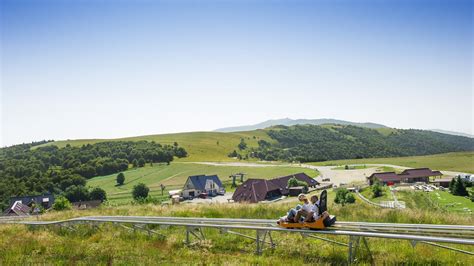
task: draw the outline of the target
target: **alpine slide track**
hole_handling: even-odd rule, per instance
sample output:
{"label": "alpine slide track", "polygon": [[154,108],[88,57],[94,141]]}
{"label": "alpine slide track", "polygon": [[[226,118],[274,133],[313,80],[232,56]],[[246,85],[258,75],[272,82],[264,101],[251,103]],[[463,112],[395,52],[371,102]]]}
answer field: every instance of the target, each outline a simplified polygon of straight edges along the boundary
{"label": "alpine slide track", "polygon": [[[290,229],[279,227],[275,220],[261,219],[206,218],[174,217],[140,216],[90,216],[58,221],[41,221],[10,219],[0,219],[0,223],[19,224],[35,227],[57,226],[74,231],[77,224],[88,224],[95,227],[106,223],[122,227],[132,231],[141,230],[151,235],[156,234],[165,237],[163,230],[156,230],[156,228],[165,230],[170,227],[181,227],[185,229],[185,243],[189,246],[205,239],[204,228],[219,230],[223,234],[232,234],[251,239],[255,241],[257,255],[261,255],[264,249],[276,249],[276,244],[271,235],[277,233],[289,233],[300,234],[304,237],[313,238],[348,248],[348,263],[354,262],[363,245],[372,259],[369,246],[366,240],[368,238],[379,238],[389,240],[408,240],[414,248],[416,244],[426,244],[474,256],[474,252],[469,251],[458,248],[460,246],[474,246],[474,226],[466,225],[409,224],[395,223],[353,222],[337,222],[332,226],[322,230]],[[348,242],[342,242],[327,238],[329,236],[347,236]],[[255,231],[253,235],[244,233]],[[458,247],[449,246],[453,244]]]}

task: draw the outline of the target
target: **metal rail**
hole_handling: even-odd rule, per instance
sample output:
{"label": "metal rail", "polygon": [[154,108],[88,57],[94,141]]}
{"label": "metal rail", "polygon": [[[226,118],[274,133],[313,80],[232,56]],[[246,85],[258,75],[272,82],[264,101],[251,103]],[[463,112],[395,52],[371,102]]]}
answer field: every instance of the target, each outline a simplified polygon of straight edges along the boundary
{"label": "metal rail", "polygon": [[[458,238],[466,238],[467,235],[471,235],[471,238],[474,238],[474,226],[442,225],[416,224],[377,223],[351,222],[338,222],[332,227],[326,229],[329,230],[339,230],[362,231],[369,231],[376,228],[378,232],[393,233],[407,233],[434,236],[444,236]],[[254,225],[261,226],[268,226],[277,227],[275,220],[261,219],[240,219],[218,218],[201,218],[179,217],[161,217],[139,216],[94,216],[90,217],[78,218],[79,219],[85,219],[83,218],[98,220],[110,219],[131,220],[159,221],[186,222],[202,223],[223,224]]]}
{"label": "metal rail", "polygon": [[[289,233],[296,233],[331,243],[349,247],[348,256],[349,262],[353,262],[361,241],[370,252],[369,247],[365,238],[375,238],[407,240],[413,245],[417,243],[423,243],[472,255],[472,252],[438,244],[439,243],[466,245],[474,245],[474,226],[462,225],[403,224],[389,223],[345,222],[337,222],[334,226],[323,230],[289,229],[277,226],[275,220],[261,219],[202,218],[178,217],[134,216],[92,216],[90,217],[82,217],[59,221],[8,221],[7,223],[23,224],[33,226],[60,225],[71,229],[70,225],[88,223],[95,225],[102,223],[111,223],[115,225],[131,225],[130,229],[144,230],[149,233],[161,234],[147,228],[148,225],[158,225],[162,227],[175,226],[184,227],[186,231],[186,244],[191,245],[191,236],[200,241],[205,239],[202,229],[206,228],[217,229],[224,233],[228,233],[256,240],[256,254],[261,254],[266,243],[272,250],[276,246],[270,232]],[[326,236],[349,236],[349,244],[321,237]],[[256,231],[256,238],[233,230]]]}

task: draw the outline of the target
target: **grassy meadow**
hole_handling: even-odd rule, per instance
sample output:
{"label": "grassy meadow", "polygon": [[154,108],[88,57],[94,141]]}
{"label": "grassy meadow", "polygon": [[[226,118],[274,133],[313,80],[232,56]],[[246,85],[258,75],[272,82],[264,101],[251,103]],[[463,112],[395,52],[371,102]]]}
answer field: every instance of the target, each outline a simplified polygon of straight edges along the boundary
{"label": "grassy meadow", "polygon": [[188,157],[176,160],[183,161],[234,161],[236,160],[226,156],[234,150],[238,150],[237,146],[242,138],[247,143],[248,147],[258,147],[258,140],[265,140],[269,142],[274,142],[267,134],[265,130],[255,130],[253,131],[226,133],[214,132],[195,132],[181,133],[139,136],[135,137],[114,139],[93,139],[71,140],[62,140],[44,144],[45,145],[55,145],[59,147],[65,147],[68,143],[72,146],[81,146],[87,144],[91,144],[106,141],[138,141],[143,140],[150,141],[154,141],[161,144],[172,144],[176,142],[188,151]]}
{"label": "grassy meadow", "polygon": [[[265,250],[262,256],[255,256],[255,241],[234,235],[220,234],[218,230],[210,229],[203,230],[207,240],[188,248],[183,242],[185,234],[183,227],[153,228],[165,236],[149,236],[139,231],[132,231],[110,224],[104,224],[96,228],[86,225],[80,225],[73,231],[53,226],[34,229],[23,225],[0,225],[0,264],[5,265],[31,264],[106,265],[116,264],[121,265],[139,264],[156,265],[192,265],[196,264],[229,265],[312,265],[318,264],[329,265],[343,265],[347,263],[347,247],[338,246],[316,239],[302,238],[300,234],[278,233],[271,234],[277,244],[276,250]],[[153,205],[124,205],[116,207],[106,206],[92,210],[53,212],[45,214],[41,219],[50,220],[58,220],[81,216],[98,215],[137,215],[158,216],[260,218],[275,219],[285,213],[287,209],[295,205],[295,201],[266,204],[232,204],[192,205],[186,204],[165,206]],[[333,204],[334,194],[331,190],[329,194],[329,210],[341,221],[360,221],[445,224],[474,224],[474,217],[454,214],[435,209],[410,209],[402,210],[380,209],[367,204],[357,199],[355,204],[343,206]],[[380,239],[367,239],[375,265],[396,264],[471,265],[472,256],[419,243],[413,248],[408,241]],[[356,261],[361,264],[371,264],[371,260],[365,251]],[[328,238],[347,243],[349,237],[337,236],[329,236]],[[468,246],[452,245],[455,247],[474,252],[474,247]],[[256,232],[239,231],[251,235]]]}
{"label": "grassy meadow", "polygon": [[314,165],[327,166],[335,166],[357,164],[381,164],[396,165],[416,168],[419,167],[427,167],[438,170],[455,171],[471,173],[474,173],[474,152],[457,152],[453,153],[449,153],[432,155],[422,156],[399,157],[389,158],[374,158],[360,159],[340,160],[310,163]]}
{"label": "grassy meadow", "polygon": [[236,173],[242,172],[246,173],[245,180],[249,178],[262,178],[267,179],[303,172],[312,177],[318,176],[318,171],[310,169],[298,167],[280,166],[254,167],[220,166],[179,162],[173,162],[169,165],[163,164],[154,164],[152,168],[148,165],[142,168],[131,169],[124,172],[125,176],[125,183],[121,186],[116,186],[116,178],[117,174],[96,177],[89,180],[87,184],[92,187],[100,187],[106,191],[109,201],[119,204],[130,202],[132,199],[131,193],[134,186],[139,183],[145,183],[150,189],[150,195],[158,197],[161,195],[160,183],[166,186],[165,196],[168,190],[181,189],[189,176],[202,174],[211,175],[217,174],[229,191],[232,180],[229,176]]}

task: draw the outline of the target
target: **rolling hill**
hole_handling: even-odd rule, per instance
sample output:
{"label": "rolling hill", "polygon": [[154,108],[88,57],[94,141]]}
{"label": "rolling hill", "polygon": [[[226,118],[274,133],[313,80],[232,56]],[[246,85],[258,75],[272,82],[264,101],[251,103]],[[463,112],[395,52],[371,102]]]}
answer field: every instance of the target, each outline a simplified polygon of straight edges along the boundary
{"label": "rolling hill", "polygon": [[[453,152],[474,151],[474,139],[424,130],[408,130],[383,127],[373,129],[348,125],[341,125],[325,124],[320,126],[308,125],[298,125],[289,127],[283,126],[276,126],[258,130],[235,132],[192,132],[141,136],[116,139],[65,140],[46,143],[37,147],[55,145],[61,148],[68,144],[72,146],[79,146],[107,141],[154,141],[161,144],[172,144],[176,142],[188,152],[188,157],[176,159],[178,161],[187,162],[210,161],[218,162],[235,161],[235,159],[227,157],[229,153],[236,149],[241,155],[249,154],[254,151],[262,153],[249,160],[261,159],[266,160],[285,160],[316,161],[380,157],[391,157],[425,155]],[[239,151],[238,145],[243,138],[248,148],[243,151]],[[261,149],[258,141],[264,141],[270,145],[270,149]]]}
{"label": "rolling hill", "polygon": [[368,128],[386,128],[386,126],[379,124],[367,122],[362,123],[358,122],[344,121],[346,120],[328,119],[325,118],[321,119],[294,119],[287,118],[283,119],[268,120],[254,125],[239,126],[223,128],[217,129],[213,131],[220,132],[231,132],[248,131],[260,129],[264,129],[270,127],[280,125],[286,126],[301,125],[322,125],[331,124],[346,125],[350,125]]}

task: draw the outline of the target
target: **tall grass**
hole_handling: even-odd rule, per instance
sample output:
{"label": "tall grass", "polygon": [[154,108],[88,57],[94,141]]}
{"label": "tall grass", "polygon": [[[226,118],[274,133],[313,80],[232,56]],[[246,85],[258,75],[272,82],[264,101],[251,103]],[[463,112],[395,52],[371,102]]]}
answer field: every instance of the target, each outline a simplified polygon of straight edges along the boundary
{"label": "tall grass", "polygon": [[[273,233],[274,240],[279,244],[275,250],[266,250],[262,256],[253,255],[255,243],[251,240],[234,235],[221,234],[216,229],[204,229],[207,240],[191,247],[186,247],[183,243],[185,235],[183,228],[173,227],[165,229],[157,227],[153,228],[167,237],[149,236],[139,231],[134,232],[111,224],[104,224],[96,228],[86,225],[77,226],[75,232],[53,226],[46,228],[32,228],[20,225],[0,225],[0,265],[41,263],[42,264],[117,264],[121,265],[138,264],[170,264],[185,265],[194,264],[257,265],[345,264],[347,260],[347,248],[333,245],[323,241],[304,238],[297,234],[281,233]],[[139,215],[158,216],[260,218],[275,219],[285,213],[288,208],[294,206],[295,201],[270,204],[218,204],[204,205],[184,204],[172,206],[143,205],[133,206],[105,206],[94,210],[55,212],[48,213],[41,219],[50,220],[61,220],[79,216],[98,215]],[[413,248],[408,241],[376,239],[367,239],[376,264],[432,264],[441,265],[450,264],[471,265],[472,256],[462,254],[421,244]],[[421,209],[406,210],[377,209],[359,201],[354,204],[343,206],[329,204],[330,211],[343,221],[361,221],[450,224],[474,224],[473,217]],[[361,264],[370,264],[370,258],[366,254],[358,257]],[[347,242],[347,237],[339,237],[329,236],[330,239]],[[460,248],[474,251],[472,247],[456,246]],[[252,231],[241,231],[252,236],[256,233]]]}

